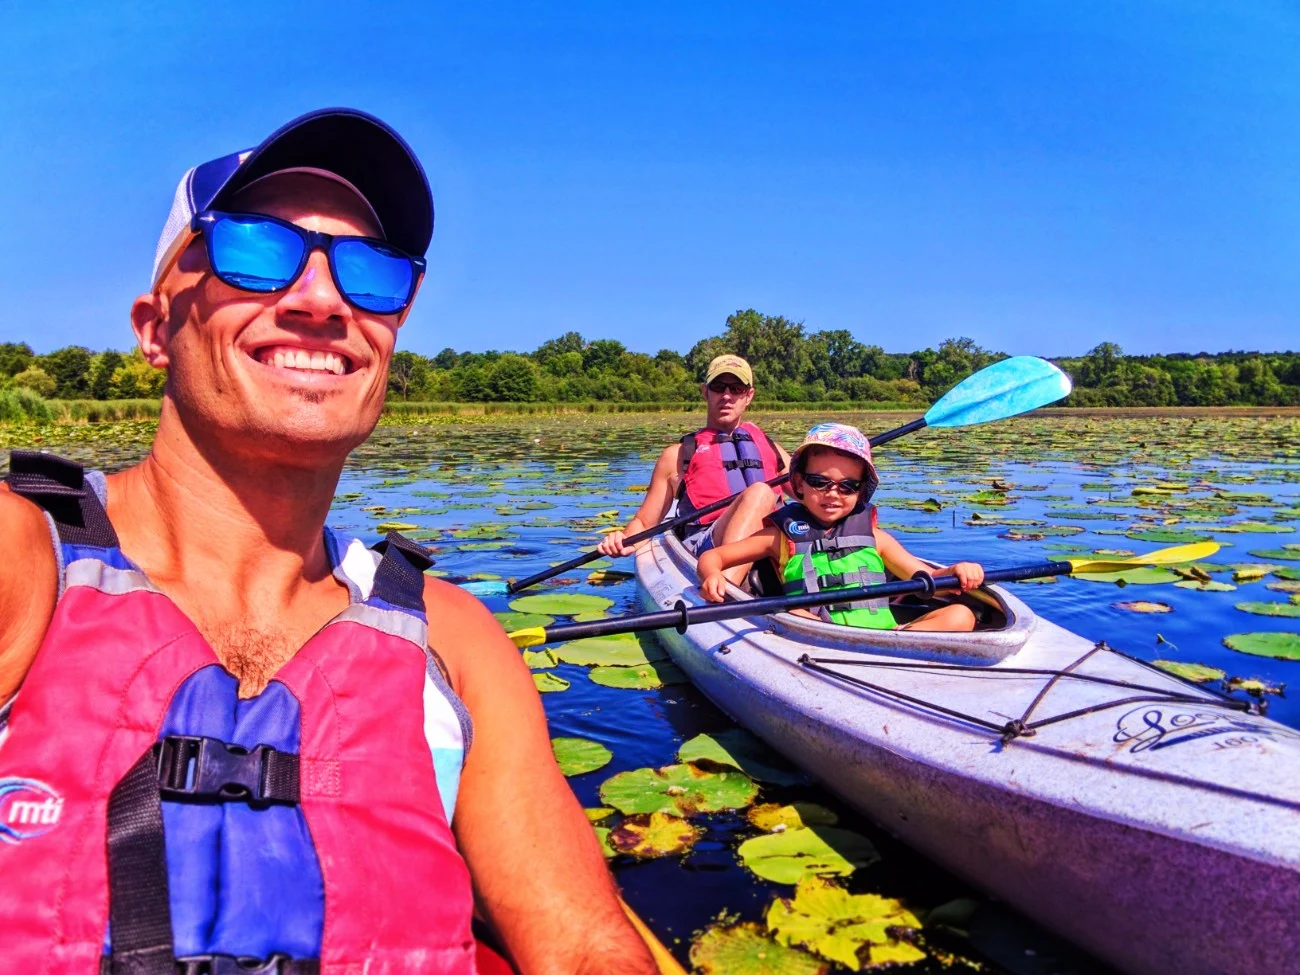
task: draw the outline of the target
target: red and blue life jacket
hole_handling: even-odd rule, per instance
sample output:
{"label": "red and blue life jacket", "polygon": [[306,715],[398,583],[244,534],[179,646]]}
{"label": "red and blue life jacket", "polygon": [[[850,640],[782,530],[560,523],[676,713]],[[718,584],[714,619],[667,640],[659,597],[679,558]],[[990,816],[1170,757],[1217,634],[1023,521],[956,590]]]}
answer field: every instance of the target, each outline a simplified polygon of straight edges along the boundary
{"label": "red and blue life jacket", "polygon": [[43,643],[17,696],[0,714],[0,965],[13,972],[117,975],[366,973],[372,975],[474,972],[471,879],[449,827],[472,724],[427,646],[422,550],[393,533],[379,555],[326,529],[325,541],[335,576],[350,590],[350,605],[312,637],[259,694],[246,700],[195,626],[122,552],[105,511],[104,476],[46,455],[14,453],[8,486],[44,508],[54,534],[60,574],[59,599]]}
{"label": "red and blue life jacket", "polygon": [[[681,438],[683,463],[687,464],[677,492],[679,515],[685,515],[722,499],[743,492],[749,485],[772,479],[784,469],[784,463],[769,437],[753,423],[743,422],[728,434],[708,427]],[[723,512],[717,511],[693,520],[680,530],[681,537],[687,537],[720,517]],[[779,496],[779,487],[773,491]]]}

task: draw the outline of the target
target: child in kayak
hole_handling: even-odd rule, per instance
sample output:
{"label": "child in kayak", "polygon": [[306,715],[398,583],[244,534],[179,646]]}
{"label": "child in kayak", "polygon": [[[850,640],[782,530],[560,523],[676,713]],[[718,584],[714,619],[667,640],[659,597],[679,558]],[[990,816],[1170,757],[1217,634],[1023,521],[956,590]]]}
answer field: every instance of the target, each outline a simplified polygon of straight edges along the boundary
{"label": "child in kayak", "polygon": [[[789,595],[883,583],[889,575],[903,580],[922,570],[934,576],[956,576],[964,593],[981,585],[984,573],[979,563],[961,562],[935,570],[914,557],[891,535],[876,526],[876,508],[868,502],[879,483],[868,439],[855,427],[837,423],[824,423],[813,426],[791,459],[792,489],[797,501],[785,505],[766,518],[765,527],[754,535],[707,551],[700,556],[697,567],[702,595],[711,602],[724,602],[726,592],[725,568],[769,558]],[[864,628],[945,631],[971,631],[977,622],[971,609],[957,602],[943,606],[899,627],[885,599],[793,611],[831,622]]]}

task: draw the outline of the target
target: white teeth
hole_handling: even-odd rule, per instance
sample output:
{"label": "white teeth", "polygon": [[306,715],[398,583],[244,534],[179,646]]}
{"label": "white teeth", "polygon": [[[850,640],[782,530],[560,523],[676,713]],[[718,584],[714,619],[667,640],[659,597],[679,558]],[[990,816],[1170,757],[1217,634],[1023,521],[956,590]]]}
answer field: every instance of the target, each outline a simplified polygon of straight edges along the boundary
{"label": "white teeth", "polygon": [[333,353],[317,350],[313,351],[289,348],[277,348],[273,350],[264,350],[256,357],[263,363],[274,367],[307,371],[326,371],[336,375],[343,375],[346,371],[346,362],[343,357]]}

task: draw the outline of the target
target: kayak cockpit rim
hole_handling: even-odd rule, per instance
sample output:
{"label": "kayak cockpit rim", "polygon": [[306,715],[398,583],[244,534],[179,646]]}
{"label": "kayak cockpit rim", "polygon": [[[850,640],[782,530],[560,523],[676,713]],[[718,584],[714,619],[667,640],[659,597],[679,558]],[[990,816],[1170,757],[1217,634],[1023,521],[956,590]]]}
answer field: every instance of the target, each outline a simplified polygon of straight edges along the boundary
{"label": "kayak cockpit rim", "polygon": [[[780,613],[748,621],[771,631],[808,643],[812,649],[822,648],[895,655],[900,657],[991,665],[1014,654],[1023,647],[1037,626],[1038,618],[1027,605],[1000,587],[988,586],[971,595],[993,607],[1004,616],[1006,623],[1001,628],[964,633],[942,633],[901,630],[872,630],[844,626],[789,613]],[[666,560],[670,565],[660,567],[689,581],[679,596],[689,605],[703,603],[697,589],[696,561],[672,532],[667,532],[651,543],[655,561]],[[731,600],[744,601],[755,597],[737,587],[728,585],[728,594]]]}

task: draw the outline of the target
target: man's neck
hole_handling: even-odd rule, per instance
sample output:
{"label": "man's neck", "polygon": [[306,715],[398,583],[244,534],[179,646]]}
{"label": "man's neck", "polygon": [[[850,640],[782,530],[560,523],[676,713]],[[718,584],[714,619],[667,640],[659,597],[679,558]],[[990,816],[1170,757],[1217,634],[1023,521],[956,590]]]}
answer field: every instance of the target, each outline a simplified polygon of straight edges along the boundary
{"label": "man's neck", "polygon": [[723,422],[711,417],[707,420],[708,427],[723,433],[731,433],[743,423],[743,416],[731,422]]}
{"label": "man's neck", "polygon": [[283,594],[305,581],[318,579],[329,572],[322,531],[344,461],[313,468],[272,462],[263,457],[202,449],[189,438],[180,423],[162,423],[149,456],[140,464],[110,480],[110,510],[129,555],[153,572],[182,584],[215,573],[237,588],[247,585]]}

